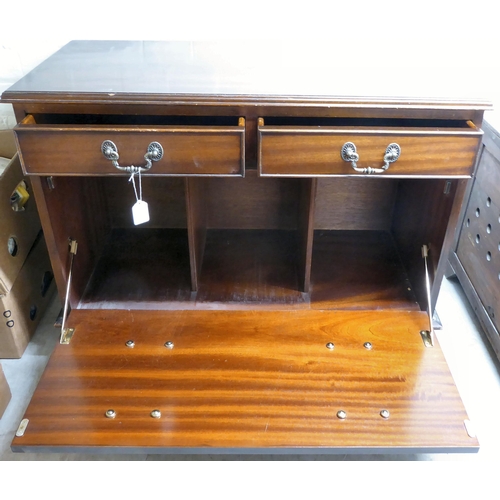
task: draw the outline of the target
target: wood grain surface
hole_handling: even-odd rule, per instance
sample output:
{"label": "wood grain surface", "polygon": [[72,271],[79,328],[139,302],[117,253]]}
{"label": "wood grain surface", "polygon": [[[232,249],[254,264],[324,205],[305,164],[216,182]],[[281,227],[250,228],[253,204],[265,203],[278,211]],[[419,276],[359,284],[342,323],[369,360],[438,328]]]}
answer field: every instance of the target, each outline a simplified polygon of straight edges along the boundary
{"label": "wood grain surface", "polygon": [[[212,98],[212,102],[220,101],[221,95],[241,103],[242,97],[260,102],[273,98],[286,97],[292,106],[298,101],[326,101],[330,104],[354,104],[395,110],[420,109],[449,109],[455,113],[462,109],[487,108],[490,104],[470,94],[473,87],[461,86],[468,77],[461,66],[453,67],[446,64],[427,66],[427,71],[432,70],[432,78],[416,78],[414,69],[410,64],[404,73],[400,65],[397,73],[387,78],[386,55],[368,52],[363,44],[349,46],[349,60],[355,61],[358,78],[346,78],[345,68],[346,48],[338,44],[315,40],[259,40],[254,37],[250,40],[183,42],[147,41],[72,41],[5,92],[4,98],[21,100],[60,101],[70,94],[73,102],[87,103],[97,100],[111,102],[146,100],[155,103],[184,100],[199,104],[201,97]],[[386,49],[392,54],[392,40]],[[373,64],[374,57],[378,58],[379,64]],[[481,85],[475,78],[474,85]]]}
{"label": "wood grain surface", "polygon": [[350,162],[345,162],[341,156],[341,149],[347,141],[355,144],[359,157],[358,168],[381,168],[384,164],[384,154],[390,143],[397,143],[401,148],[401,154],[397,161],[391,163],[387,171],[373,175],[388,176],[422,176],[426,175],[455,176],[471,176],[481,136],[479,131],[456,130],[454,135],[439,131],[433,132],[426,131],[414,132],[402,129],[391,131],[381,129],[362,132],[358,129],[345,130],[316,127],[264,127],[259,127],[259,172],[263,175],[288,175],[292,176],[323,175],[361,175],[353,170]]}
{"label": "wood grain surface", "polygon": [[[390,233],[379,231],[327,231],[315,230],[314,237],[312,259],[311,286],[310,302],[312,308],[323,309],[393,309],[419,310],[419,306],[416,301],[412,285],[401,262],[397,248]],[[423,267],[421,267],[419,277],[423,282]]]}
{"label": "wood grain surface", "polygon": [[[426,314],[419,312],[358,312],[292,311],[268,312],[170,311],[78,311],[71,312],[68,325],[76,330],[70,345],[58,345],[25,414],[29,421],[25,436],[13,439],[14,450],[75,450],[99,447],[147,452],[185,449],[249,451],[265,448],[288,449],[318,448],[331,450],[409,448],[413,450],[472,451],[477,450],[477,440],[468,436],[463,422],[467,417],[439,346],[425,348],[419,333],[427,324]],[[104,417],[109,408],[117,412],[114,419]],[[160,409],[161,419],[151,418],[150,412]],[[336,415],[343,409],[348,417],[342,421]],[[391,412],[387,420],[380,416],[381,409]],[[163,347],[166,340],[174,343],[173,350]],[[135,341],[135,348],[125,347],[128,340]],[[329,342],[336,344],[332,351],[324,346]],[[370,351],[364,347],[365,341],[373,344]]]}
{"label": "wood grain surface", "polygon": [[153,163],[152,168],[143,175],[244,175],[244,126],[223,127],[169,126],[134,126],[132,121],[131,126],[71,125],[52,125],[36,124],[32,116],[28,116],[15,130],[21,153],[20,159],[26,173],[42,175],[124,175],[101,153],[101,144],[106,140],[114,141],[120,156],[119,162],[121,166],[137,165],[143,167],[146,163],[144,157],[151,142],[159,142],[163,148],[163,158]]}

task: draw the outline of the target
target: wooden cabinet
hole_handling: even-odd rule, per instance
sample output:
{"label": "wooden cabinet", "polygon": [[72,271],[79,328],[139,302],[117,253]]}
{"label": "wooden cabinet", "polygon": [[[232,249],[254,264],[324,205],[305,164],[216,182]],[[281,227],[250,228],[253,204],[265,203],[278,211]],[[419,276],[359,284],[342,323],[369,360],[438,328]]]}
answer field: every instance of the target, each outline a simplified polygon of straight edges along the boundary
{"label": "wooden cabinet", "polygon": [[[240,58],[227,67],[221,45],[211,51],[194,44],[103,42],[72,42],[3,94],[2,99],[13,103],[19,122],[16,132],[23,167],[31,177],[61,299],[69,304],[64,340],[54,353],[27,410],[27,429],[13,440],[13,450],[94,450],[98,448],[144,452],[327,452],[400,450],[439,451],[478,451],[478,442],[467,426],[467,416],[436,339],[431,337],[428,310],[433,311],[468,179],[474,170],[485,103],[340,96],[317,95],[314,68],[309,65],[310,92],[299,95],[262,91],[257,67],[252,81],[239,66],[250,52],[238,51]],[[130,211],[137,198],[129,180],[139,183],[139,166],[143,200],[149,204],[150,222],[134,226]],[[156,61],[148,78],[129,76],[149,61]],[[270,76],[274,88],[290,83],[278,70]],[[162,155],[149,154],[149,144],[161,144]],[[106,158],[107,140],[117,149]],[[431,286],[426,288],[426,265]]]}

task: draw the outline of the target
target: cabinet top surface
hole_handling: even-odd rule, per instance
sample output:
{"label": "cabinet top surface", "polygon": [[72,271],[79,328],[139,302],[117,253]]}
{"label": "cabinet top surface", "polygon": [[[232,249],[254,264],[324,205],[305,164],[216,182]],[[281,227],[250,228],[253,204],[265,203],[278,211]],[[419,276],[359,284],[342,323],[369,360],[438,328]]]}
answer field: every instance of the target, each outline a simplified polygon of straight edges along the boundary
{"label": "cabinet top surface", "polygon": [[125,98],[132,101],[167,100],[184,96],[187,100],[242,101],[247,102],[269,100],[280,103],[317,102],[334,105],[357,104],[429,107],[465,107],[486,110],[490,105],[485,99],[469,98],[477,92],[471,78],[458,68],[444,67],[440,70],[436,67],[415,69],[410,63],[393,67],[390,58],[385,63],[380,55],[371,59],[365,55],[361,64],[349,47],[340,47],[324,42],[305,43],[301,42],[236,42],[72,41],[54,54],[3,93],[2,99],[11,102],[56,100],[60,102],[75,101],[82,102],[99,100],[114,101]]}

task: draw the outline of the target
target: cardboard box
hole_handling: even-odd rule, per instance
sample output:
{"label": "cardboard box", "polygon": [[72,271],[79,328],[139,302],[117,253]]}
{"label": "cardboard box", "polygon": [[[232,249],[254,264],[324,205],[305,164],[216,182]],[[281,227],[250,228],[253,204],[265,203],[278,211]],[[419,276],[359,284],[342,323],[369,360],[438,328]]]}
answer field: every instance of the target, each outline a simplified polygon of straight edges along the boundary
{"label": "cardboard box", "polygon": [[6,409],[11,398],[11,393],[1,365],[0,366],[0,419]]}
{"label": "cardboard box", "polygon": [[[41,229],[41,225],[31,187],[30,178],[23,175],[21,167],[16,151],[14,136],[12,130],[0,130],[0,157],[13,158],[4,171],[0,175],[0,296],[9,293]],[[11,200],[12,195],[22,189],[29,197],[21,208],[19,202],[15,208],[21,209],[14,212]],[[24,185],[19,186],[22,181]]]}
{"label": "cardboard box", "polygon": [[10,292],[0,298],[0,358],[20,358],[27,346],[40,320],[48,306],[56,287],[46,245],[41,231],[39,237],[36,241]]}

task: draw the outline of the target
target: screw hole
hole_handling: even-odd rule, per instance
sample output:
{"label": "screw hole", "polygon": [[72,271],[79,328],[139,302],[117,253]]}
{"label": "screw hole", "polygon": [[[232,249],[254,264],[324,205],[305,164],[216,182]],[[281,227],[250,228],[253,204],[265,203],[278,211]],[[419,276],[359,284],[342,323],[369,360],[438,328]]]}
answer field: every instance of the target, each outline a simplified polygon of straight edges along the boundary
{"label": "screw hole", "polygon": [[480,215],[480,210],[481,209],[477,208],[475,213],[476,217],[479,217]]}
{"label": "screw hole", "polygon": [[486,228],[487,233],[490,234],[492,229],[491,224],[488,224]]}
{"label": "screw hole", "polygon": [[470,225],[470,219],[467,219],[466,226],[469,227]]}
{"label": "screw hole", "polygon": [[44,297],[49,289],[51,284],[54,277],[52,272],[48,271],[46,271],[43,276],[41,286],[41,296]]}
{"label": "screw hole", "polygon": [[29,316],[31,321],[34,321],[36,317],[37,311],[37,307],[36,305],[32,305],[30,309]]}
{"label": "screw hole", "polygon": [[480,241],[480,236],[481,235],[477,234],[475,239],[476,243],[479,243]]}
{"label": "screw hole", "polygon": [[8,251],[10,255],[14,257],[17,255],[18,251],[18,245],[16,240],[14,237],[10,237],[8,240]]}
{"label": "screw hole", "polygon": [[491,206],[491,199],[492,198],[488,197],[486,202],[486,206],[489,207]]}
{"label": "screw hole", "polygon": [[488,251],[486,257],[487,261],[491,261],[491,252]]}

